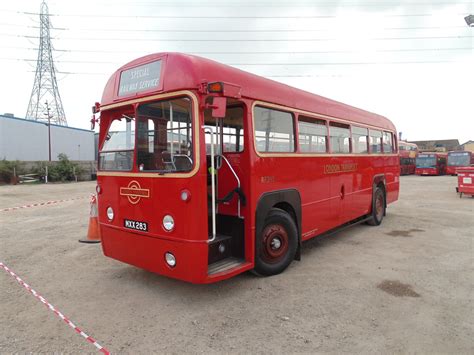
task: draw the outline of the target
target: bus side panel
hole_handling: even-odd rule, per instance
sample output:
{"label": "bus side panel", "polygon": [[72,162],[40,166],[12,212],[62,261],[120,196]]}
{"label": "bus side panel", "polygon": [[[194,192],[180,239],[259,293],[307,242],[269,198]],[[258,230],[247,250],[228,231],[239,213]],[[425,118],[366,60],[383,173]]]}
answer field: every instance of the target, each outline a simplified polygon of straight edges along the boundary
{"label": "bus side panel", "polygon": [[372,188],[373,181],[374,169],[372,165],[371,159],[364,156],[354,156],[354,161],[356,165],[355,171],[348,173],[352,177],[353,191],[352,201],[350,206],[351,212],[345,222],[349,221],[369,213],[371,209],[373,186]]}
{"label": "bus side panel", "polygon": [[386,191],[386,203],[389,204],[398,200],[399,195],[400,179],[400,173],[399,158],[391,156],[387,158],[385,171]]}
{"label": "bus side panel", "polygon": [[300,192],[302,203],[302,239],[305,240],[349,221],[368,214],[371,209],[373,186],[373,176],[381,174],[385,176],[387,199],[387,203],[395,202],[398,198],[400,166],[398,155],[391,155],[374,157],[366,156],[346,156],[296,157],[280,155],[276,156],[257,157],[254,165],[255,187],[255,196],[260,196],[265,192],[288,189],[295,189]]}
{"label": "bus side panel", "polygon": [[256,206],[260,196],[267,192],[279,190],[295,189],[301,194],[302,214],[302,238],[305,239],[328,229],[333,225],[338,223],[338,213],[331,208],[331,198],[339,198],[339,195],[333,197],[330,190],[331,174],[323,174],[323,167],[325,163],[329,158],[323,157],[293,158],[295,157],[281,155],[273,157],[256,157],[253,167],[254,185],[254,190],[252,196],[254,200],[253,203]]}

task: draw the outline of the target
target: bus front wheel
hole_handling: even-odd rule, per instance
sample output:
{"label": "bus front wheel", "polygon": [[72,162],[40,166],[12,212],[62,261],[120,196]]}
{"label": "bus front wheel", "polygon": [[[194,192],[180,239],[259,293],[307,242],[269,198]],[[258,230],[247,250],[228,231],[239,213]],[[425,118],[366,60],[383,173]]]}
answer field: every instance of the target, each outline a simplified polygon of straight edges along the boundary
{"label": "bus front wheel", "polygon": [[377,186],[374,192],[371,217],[367,222],[370,225],[377,226],[381,224],[385,213],[386,204],[385,203],[385,194],[383,189],[379,186]]}
{"label": "bus front wheel", "polygon": [[262,232],[257,237],[256,250],[255,267],[254,271],[258,274],[264,276],[269,276],[279,274],[287,268],[294,258],[297,250],[298,241],[296,224],[291,216],[283,210],[276,208],[272,208],[266,218]]}

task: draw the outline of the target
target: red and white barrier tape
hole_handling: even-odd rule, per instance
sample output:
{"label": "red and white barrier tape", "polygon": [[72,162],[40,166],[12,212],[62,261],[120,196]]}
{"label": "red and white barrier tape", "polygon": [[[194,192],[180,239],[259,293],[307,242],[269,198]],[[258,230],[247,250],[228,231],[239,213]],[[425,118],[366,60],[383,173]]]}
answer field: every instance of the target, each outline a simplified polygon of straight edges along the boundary
{"label": "red and white barrier tape", "polygon": [[26,205],[22,206],[0,209],[0,212],[3,212],[16,210],[20,209],[36,207],[54,204],[56,204],[69,201],[77,200],[87,198],[85,195],[84,197],[82,197],[67,199],[57,200],[44,202],[31,204]]}
{"label": "red and white barrier tape", "polygon": [[67,324],[79,334],[92,344],[101,352],[104,354],[110,354],[110,352],[99,344],[97,341],[85,333],[60,312],[51,304],[43,297],[33,289],[11,270],[4,263],[0,262],[0,267],[2,268],[9,274],[22,286],[27,290],[40,301],[49,309],[52,311]]}

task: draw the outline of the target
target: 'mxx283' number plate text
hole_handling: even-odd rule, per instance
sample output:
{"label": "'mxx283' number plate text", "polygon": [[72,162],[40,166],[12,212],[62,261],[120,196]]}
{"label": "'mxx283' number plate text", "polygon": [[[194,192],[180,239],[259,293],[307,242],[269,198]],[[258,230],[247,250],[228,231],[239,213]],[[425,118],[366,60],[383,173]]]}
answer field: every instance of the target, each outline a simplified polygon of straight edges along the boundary
{"label": "'mxx283' number plate text", "polygon": [[136,221],[125,219],[124,220],[124,226],[125,228],[137,230],[142,231],[148,231],[148,224],[145,222]]}

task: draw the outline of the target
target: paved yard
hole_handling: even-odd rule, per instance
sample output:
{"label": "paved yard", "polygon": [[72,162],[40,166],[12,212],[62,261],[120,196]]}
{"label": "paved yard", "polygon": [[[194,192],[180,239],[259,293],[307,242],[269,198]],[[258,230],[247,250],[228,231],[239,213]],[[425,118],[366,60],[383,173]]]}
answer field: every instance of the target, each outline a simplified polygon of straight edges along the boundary
{"label": "paved yard", "polygon": [[[401,200],[389,206],[385,220],[380,227],[360,225],[327,238],[312,240],[304,245],[301,262],[295,262],[281,275],[263,279],[247,273],[217,284],[193,285],[165,278],[104,257],[100,245],[79,244],[77,240],[85,236],[88,222],[88,195],[94,191],[95,183],[58,184],[26,186],[0,186],[0,259],[69,318],[113,353],[287,353],[340,352],[388,353],[399,352],[422,353],[474,353],[474,247],[474,198],[460,198],[455,194],[456,178],[448,176],[436,177],[407,176],[402,178]],[[65,324],[6,273],[0,269],[0,353],[52,352],[92,352],[96,349]],[[55,203],[7,211],[2,209],[59,200]]]}

